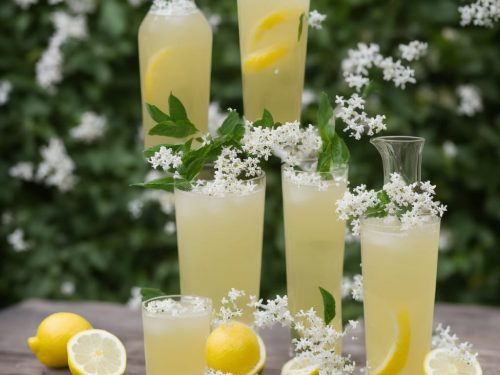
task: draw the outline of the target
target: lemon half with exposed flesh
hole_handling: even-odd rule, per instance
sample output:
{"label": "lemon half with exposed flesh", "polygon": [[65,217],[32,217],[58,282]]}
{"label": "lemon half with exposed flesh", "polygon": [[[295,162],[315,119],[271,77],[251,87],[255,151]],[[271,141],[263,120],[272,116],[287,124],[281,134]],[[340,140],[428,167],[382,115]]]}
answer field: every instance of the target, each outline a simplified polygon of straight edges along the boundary
{"label": "lemon half with exposed flesh", "polygon": [[319,366],[314,364],[309,360],[305,359],[293,358],[286,363],[282,368],[281,375],[318,375],[320,370]]}
{"label": "lemon half with exposed flesh", "polygon": [[424,361],[424,369],[426,375],[449,375],[453,374],[468,375],[482,375],[482,368],[477,360],[471,363],[467,363],[461,359],[452,355],[445,349],[435,349],[428,353]]}

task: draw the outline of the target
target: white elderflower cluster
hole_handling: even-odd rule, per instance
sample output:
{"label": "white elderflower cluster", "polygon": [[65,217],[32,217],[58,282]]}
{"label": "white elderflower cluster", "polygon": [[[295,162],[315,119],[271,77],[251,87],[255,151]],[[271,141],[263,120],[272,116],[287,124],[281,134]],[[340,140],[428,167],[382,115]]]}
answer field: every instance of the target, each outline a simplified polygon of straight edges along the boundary
{"label": "white elderflower cluster", "polygon": [[221,371],[217,371],[210,368],[207,368],[205,371],[204,375],[234,375],[231,373],[225,373]]}
{"label": "white elderflower cluster", "polygon": [[310,27],[316,29],[322,29],[322,25],[325,20],[326,20],[327,16],[324,14],[322,14],[316,10],[312,10],[309,14],[308,20],[309,24]]}
{"label": "white elderflower cluster", "polygon": [[167,314],[174,317],[179,316],[186,313],[198,313],[207,311],[210,307],[203,298],[195,297],[183,297],[180,301],[170,298],[155,299],[150,301],[146,303],[145,308],[146,311],[151,314]]}
{"label": "white elderflower cluster", "polygon": [[409,61],[417,60],[424,56],[427,52],[428,47],[428,43],[423,42],[415,40],[406,45],[402,44],[399,45],[399,49],[401,53],[402,58]]}
{"label": "white elderflower cluster", "polygon": [[222,21],[222,16],[216,13],[212,13],[208,15],[207,20],[209,24],[212,28],[213,32],[216,32],[219,26]]}
{"label": "white elderflower cluster", "polygon": [[61,294],[65,296],[70,296],[74,295],[76,287],[75,286],[74,282],[70,281],[65,281],[61,283],[60,290]]}
{"label": "white elderflower cluster", "polygon": [[6,104],[9,100],[10,94],[12,90],[12,85],[10,81],[6,80],[0,80],[0,106],[2,106]]}
{"label": "white elderflower cluster", "polygon": [[313,186],[317,187],[319,191],[327,191],[328,187],[331,182],[330,180],[325,180],[320,173],[308,172],[298,171],[291,167],[286,167],[283,171],[284,178],[292,182],[293,184],[303,186]]}
{"label": "white elderflower cluster", "polygon": [[24,10],[27,9],[33,5],[38,3],[39,0],[13,0],[15,4]]}
{"label": "white elderflower cluster", "polygon": [[209,104],[208,115],[208,128],[210,135],[215,137],[217,135],[217,131],[218,129],[225,119],[226,115],[222,110],[221,112],[220,106],[218,102],[213,102]]}
{"label": "white elderflower cluster", "polygon": [[19,162],[11,167],[9,170],[9,174],[11,177],[26,181],[32,181],[34,177],[34,167],[33,163],[29,162]]}
{"label": "white elderflower cluster", "polygon": [[141,307],[142,303],[141,288],[136,286],[135,286],[131,288],[129,300],[126,303],[129,309],[134,310],[139,310]]}
{"label": "white elderflower cluster", "polygon": [[11,233],[7,236],[7,241],[11,247],[12,247],[15,252],[24,252],[30,249],[30,244],[26,241],[23,229],[18,228]]}
{"label": "white elderflower cluster", "polygon": [[337,202],[337,212],[341,220],[352,220],[351,224],[353,233],[359,236],[360,226],[360,219],[364,216],[368,209],[377,207],[381,208],[379,214],[384,216],[388,222],[396,220],[400,221],[402,230],[406,230],[425,223],[432,217],[442,217],[447,208],[438,201],[434,201],[435,190],[435,186],[431,185],[429,181],[421,183],[406,184],[403,178],[397,173],[393,173],[390,178],[390,182],[384,185],[383,191],[389,199],[389,203],[383,203],[379,198],[378,193],[373,190],[367,191],[365,185],[360,185],[354,189],[354,193],[346,192],[343,198]]}
{"label": "white elderflower cluster", "polygon": [[289,310],[288,303],[288,297],[286,296],[276,296],[276,298],[272,300],[267,300],[265,304],[262,299],[258,299],[254,296],[250,296],[249,306],[255,309],[254,316],[254,324],[260,328],[269,328],[276,324],[279,324],[283,327],[291,327],[294,321],[293,317]]}
{"label": "white elderflower cluster", "polygon": [[459,98],[459,105],[456,111],[461,115],[467,116],[471,117],[483,110],[483,105],[481,95],[479,88],[473,85],[462,85],[457,88],[456,92]]}
{"label": "white elderflower cluster", "polygon": [[218,312],[214,314],[213,323],[216,326],[229,322],[231,320],[239,318],[243,316],[243,311],[239,304],[240,299],[246,295],[244,291],[232,288],[228,293],[227,297],[222,298],[221,302],[221,306]]}
{"label": "white elderflower cluster", "polygon": [[461,25],[464,26],[471,25],[487,27],[493,27],[495,23],[500,20],[500,0],[477,0],[470,4],[463,6],[459,7],[459,11],[461,16]]}
{"label": "white elderflower cluster", "polygon": [[[172,193],[167,192],[160,190],[144,190],[138,198],[131,200],[128,204],[128,209],[130,214],[132,218],[137,219],[141,217],[143,211],[144,205],[148,202],[154,202],[158,203],[162,212],[166,215],[171,215],[174,210],[174,197]],[[154,170],[148,172],[144,179],[147,182],[161,178],[163,175],[159,172]],[[167,222],[165,225],[169,224]]]}
{"label": "white elderflower cluster", "polygon": [[363,276],[359,274],[352,277],[352,279],[348,277],[344,277],[342,283],[342,298],[346,298],[350,295],[355,301],[362,302],[363,300]]}
{"label": "white elderflower cluster", "polygon": [[84,142],[89,143],[101,138],[104,134],[107,127],[107,120],[105,116],[99,115],[93,112],[84,112],[81,117],[80,122],[78,125],[70,130],[70,135],[73,139]]}
{"label": "white elderflower cluster", "polygon": [[155,169],[161,168],[164,171],[169,172],[173,171],[182,165],[182,152],[176,152],[169,148],[162,146],[153,156],[148,159],[148,161],[152,166]]}
{"label": "white elderflower cluster", "polygon": [[[344,77],[349,86],[355,88],[358,92],[369,83],[369,70],[375,67],[382,70],[384,80],[393,82],[395,86],[404,89],[408,83],[416,83],[414,76],[415,72],[412,68],[403,65],[400,60],[394,60],[393,57],[386,57],[381,54],[379,45],[373,43],[368,45],[364,43],[358,43],[357,48],[348,50],[348,57],[342,61],[342,69]],[[426,49],[425,43],[414,41],[407,45],[399,45],[404,58],[410,61],[422,57]]]}
{"label": "white elderflower cluster", "polygon": [[443,143],[442,147],[444,155],[449,158],[455,158],[458,154],[458,148],[455,143],[449,140],[448,140]]}
{"label": "white elderflower cluster", "polygon": [[477,353],[472,352],[472,346],[469,342],[464,342],[460,343],[459,339],[456,335],[451,333],[449,325],[445,328],[440,324],[436,327],[436,332],[432,339],[432,349],[446,349],[449,354],[453,357],[462,361],[470,365],[471,364],[477,361]]}
{"label": "white elderflower cluster", "polygon": [[73,161],[67,153],[63,142],[58,138],[52,138],[47,146],[43,146],[40,151],[43,160],[38,166],[35,179],[39,181],[43,181],[46,185],[56,187],[63,192],[67,192],[73,188],[76,179],[74,175],[75,166]]}
{"label": "white elderflower cluster", "polygon": [[341,96],[336,96],[335,102],[337,105],[335,116],[343,121],[346,126],[343,132],[349,132],[349,136],[353,137],[357,140],[361,139],[361,137],[365,132],[370,136],[378,133],[381,131],[386,130],[385,117],[384,115],[377,115],[374,117],[369,117],[364,110],[365,108],[365,100],[356,93],[347,99]]}
{"label": "white elderflower cluster", "polygon": [[62,45],[71,39],[81,40],[87,37],[87,27],[86,18],[83,14],[73,16],[65,12],[59,11],[52,14],[51,20],[55,28],[55,32],[49,41],[49,45],[36,65],[36,71],[37,81],[40,86],[48,90],[54,90],[56,85],[62,81],[62,67],[64,62],[64,58],[61,51]]}

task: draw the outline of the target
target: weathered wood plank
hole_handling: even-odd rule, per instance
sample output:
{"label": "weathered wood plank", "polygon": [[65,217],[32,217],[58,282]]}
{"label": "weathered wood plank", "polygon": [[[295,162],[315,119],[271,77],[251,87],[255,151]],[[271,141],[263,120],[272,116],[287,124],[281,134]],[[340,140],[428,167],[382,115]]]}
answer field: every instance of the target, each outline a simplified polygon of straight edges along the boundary
{"label": "weathered wood plank", "polygon": [[[128,360],[127,375],[144,375],[144,359],[140,313],[119,305],[107,303],[79,302],[73,303],[30,300],[0,312],[0,375],[57,375],[70,374],[67,370],[50,370],[38,363],[27,347],[25,339],[34,334],[39,323],[44,317],[54,312],[61,311],[75,312],[84,316],[96,327],[111,331],[123,341],[127,350]],[[480,359],[485,375],[496,375],[500,373],[500,352],[497,348],[500,341],[500,309],[471,306],[438,305],[435,320],[451,327],[461,339],[472,342],[480,355]],[[268,359],[264,375],[279,375],[282,364],[288,359],[289,347],[289,332],[285,329],[278,328],[261,332],[268,350]],[[344,351],[351,354],[358,364],[362,365],[364,361],[363,333],[361,325],[356,334],[357,340],[348,340],[344,345]]]}

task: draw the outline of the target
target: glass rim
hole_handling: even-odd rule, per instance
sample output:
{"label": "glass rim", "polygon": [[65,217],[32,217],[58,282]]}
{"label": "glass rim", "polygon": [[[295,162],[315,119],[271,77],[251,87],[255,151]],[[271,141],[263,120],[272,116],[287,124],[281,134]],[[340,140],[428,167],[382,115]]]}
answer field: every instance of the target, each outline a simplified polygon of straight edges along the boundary
{"label": "glass rim", "polygon": [[[397,222],[397,221],[385,223],[382,221],[386,218],[382,218],[363,216],[360,221],[361,228],[365,225],[375,228],[391,228],[395,229],[401,226],[401,222]],[[427,215],[420,215],[420,217],[427,217],[431,219],[409,229],[417,228],[427,226],[434,225],[441,222],[442,218],[438,216],[429,214]],[[368,221],[373,221],[369,224]],[[404,230],[405,233],[408,230]]]}
{"label": "glass rim", "polygon": [[[209,308],[208,310],[212,310],[213,304],[212,298],[197,295],[187,294],[174,294],[172,295],[168,295],[153,297],[141,302],[141,308],[143,312],[147,312],[146,307],[147,304],[153,301],[159,300],[172,299],[177,301],[183,299],[181,298],[186,298],[202,300],[206,303]],[[160,315],[162,314],[157,314]]]}
{"label": "glass rim", "polygon": [[413,136],[402,136],[397,135],[393,136],[383,136],[372,138],[369,143],[375,143],[379,141],[389,141],[393,143],[414,143],[425,142],[425,138],[421,137]]}

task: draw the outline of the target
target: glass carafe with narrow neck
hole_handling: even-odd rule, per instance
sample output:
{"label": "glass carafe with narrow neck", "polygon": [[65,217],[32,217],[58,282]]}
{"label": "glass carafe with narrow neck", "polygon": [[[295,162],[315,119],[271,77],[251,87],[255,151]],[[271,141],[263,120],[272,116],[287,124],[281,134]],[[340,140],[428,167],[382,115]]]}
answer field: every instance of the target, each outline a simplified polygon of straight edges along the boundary
{"label": "glass carafe with narrow neck", "polygon": [[384,174],[384,184],[390,182],[390,178],[393,173],[398,173],[404,180],[408,184],[421,181],[421,170],[422,152],[425,140],[425,138],[405,136],[385,136],[372,139],[371,142],[378,150],[382,158]]}

